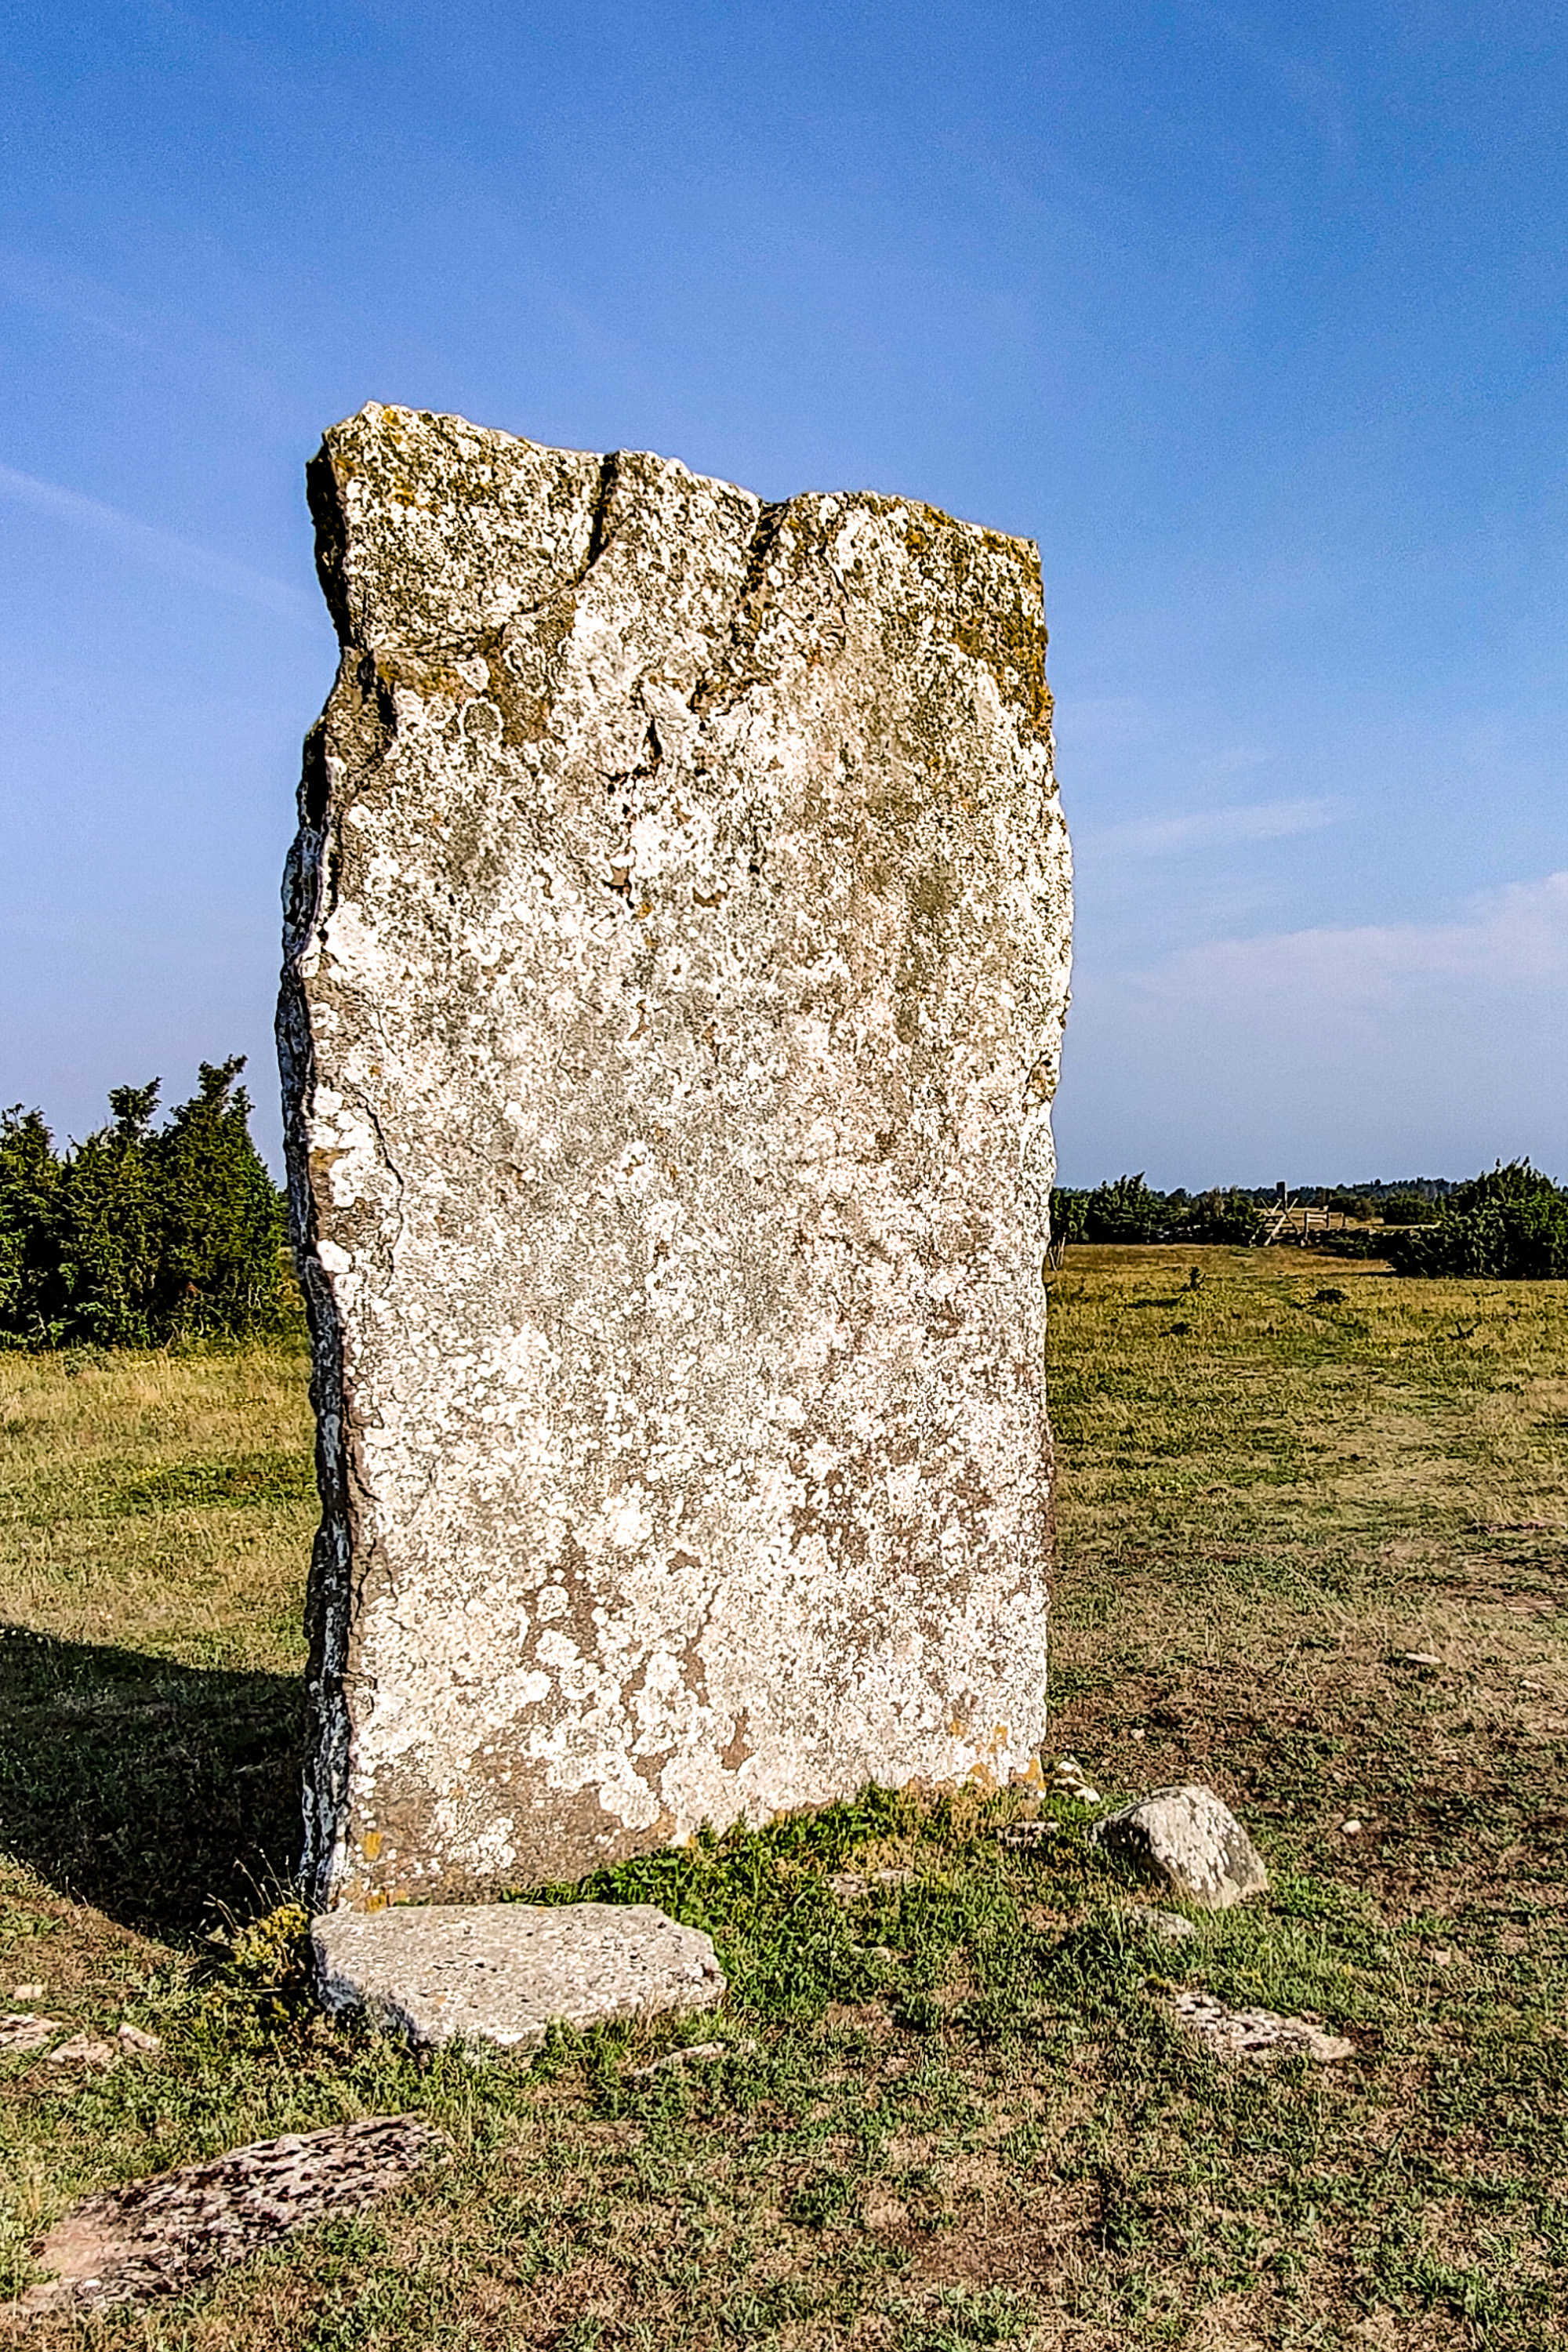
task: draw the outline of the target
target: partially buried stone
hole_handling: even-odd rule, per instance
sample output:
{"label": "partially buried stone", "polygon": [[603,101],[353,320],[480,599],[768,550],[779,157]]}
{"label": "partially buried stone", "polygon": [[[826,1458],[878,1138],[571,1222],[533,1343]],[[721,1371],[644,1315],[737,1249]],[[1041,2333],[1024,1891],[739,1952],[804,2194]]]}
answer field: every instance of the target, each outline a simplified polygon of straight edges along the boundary
{"label": "partially buried stone", "polygon": [[654,1906],[581,1903],[549,1908],[521,1905],[398,1906],[363,1914],[341,1911],[317,1918],[311,1928],[312,1962],[319,1995],[329,2011],[364,2011],[384,2026],[424,2045],[451,2043],[513,2049],[538,2046],[553,2022],[582,2029],[615,2017],[704,2010],[721,2000],[727,1987],[709,1936],[676,1923]]}
{"label": "partially buried stone", "polygon": [[1132,1905],[1122,1914],[1130,1925],[1161,1941],[1174,1942],[1191,1939],[1197,1934],[1194,1923],[1179,1913],[1157,1906]]}
{"label": "partially buried stone", "polygon": [[1343,2038],[1329,2034],[1309,2021],[1259,2010],[1235,2010],[1212,1995],[1196,1990],[1176,1993],[1172,2005],[1184,2028],[1225,2055],[1265,2061],[1302,2054],[1318,2063],[1332,2063],[1353,2055],[1353,2044]]}
{"label": "partially buried stone", "polygon": [[1062,1825],[1053,1819],[1039,1821],[1027,1821],[1005,1824],[994,1832],[997,1843],[1008,1848],[1026,1851],[1044,1848],[1060,1838],[1063,1833]]}
{"label": "partially buried stone", "polygon": [[845,1873],[830,1874],[826,1882],[829,1891],[841,1902],[856,1902],[874,1889],[905,1886],[918,1883],[918,1873],[903,1868],[889,1868],[868,1874]]}
{"label": "partially buried stone", "polygon": [[98,2035],[81,2034],[71,2038],[48,2051],[47,2056],[50,2063],[101,2066],[112,2064],[123,2053],[115,2044]]}
{"label": "partially buried stone", "polygon": [[238,2147],[218,2158],[89,2197],[66,2214],[30,2253],[52,2275],[30,2287],[0,2317],[30,2318],[140,2301],[184,2289],[322,2218],[353,2212],[402,2182],[441,2142],[442,2136],[413,2116],[366,2119]]}
{"label": "partially buried stone", "polygon": [[756,2055],[759,2046],[755,2041],[748,2039],[737,2042],[708,2042],[676,2048],[647,2064],[629,2070],[626,2080],[636,2083],[648,2082],[665,2074],[680,2072],[689,2067],[716,2063],[728,2058]]}
{"label": "partially buried stone", "polygon": [[342,648],[336,685],[305,753],[279,1020],[293,1233],[312,1327],[323,1518],[312,1568],[306,1873],[314,1906],[477,1898],[879,1784],[1005,1782],[1034,1756],[1044,1728],[1050,1528],[1042,1276],[1053,1166],[1048,1126],[1068,972],[1068,843],[1055,789],[1039,565],[1035,546],[894,496],[810,493],[775,504],[658,456],[553,449],[448,417],[374,404],[331,430],[309,476],[321,572]]}
{"label": "partially buried stone", "polygon": [[1187,1784],[1164,1788],[1106,1817],[1089,1832],[1090,1840],[1163,1885],[1179,1899],[1213,1911],[1227,1907],[1268,1887],[1267,1869],[1247,1834],[1221,1800],[1205,1786]]}
{"label": "partially buried stone", "polygon": [[0,2053],[31,2052],[44,2047],[64,2028],[59,2021],[32,2013],[13,2012],[0,2015]]}

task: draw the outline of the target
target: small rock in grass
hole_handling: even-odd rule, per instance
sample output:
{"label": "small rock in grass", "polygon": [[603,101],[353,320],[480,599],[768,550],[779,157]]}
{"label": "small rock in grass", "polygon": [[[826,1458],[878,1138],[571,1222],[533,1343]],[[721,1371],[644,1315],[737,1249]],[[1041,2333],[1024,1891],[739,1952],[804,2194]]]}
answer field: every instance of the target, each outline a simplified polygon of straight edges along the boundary
{"label": "small rock in grass", "polygon": [[23,2053],[43,2047],[54,2035],[64,2030],[60,2021],[28,2013],[11,2012],[0,2016],[0,2053]]}
{"label": "small rock in grass", "polygon": [[1342,1821],[1339,1825],[1340,1833],[1349,1836],[1354,1836],[1362,1833],[1363,1824],[1359,1819],[1352,1817]]}
{"label": "small rock in grass", "polygon": [[1001,1826],[995,1832],[996,1842],[1006,1848],[1025,1850],[1038,1849],[1062,1835],[1062,1825],[1053,1820],[1016,1822]]}
{"label": "small rock in grass", "polygon": [[46,1987],[43,1983],[17,1985],[14,1990],[13,1998],[18,2001],[26,2002],[39,2000],[45,1996]]}
{"label": "small rock in grass", "polygon": [[538,2046],[553,2022],[583,2030],[611,2018],[708,2009],[723,1999],[727,1987],[709,1936],[677,1923],[652,1906],[583,1902],[555,1907],[512,1904],[399,1906],[371,1913],[341,1911],[319,1916],[310,1930],[317,1992],[329,2011],[362,2010],[417,2044],[492,2044],[505,2049]]}
{"label": "small rock in grass", "polygon": [[1100,1793],[1089,1783],[1078,1759],[1070,1756],[1065,1756],[1058,1759],[1054,1769],[1053,1780],[1055,1792],[1091,1806],[1100,1803]]}
{"label": "small rock in grass", "polygon": [[1408,1651],[1401,1654],[1401,1663],[1428,1668],[1436,1668],[1442,1664],[1438,1654],[1425,1651]]}
{"label": "small rock in grass", "polygon": [[239,2147],[217,2158],[87,2198],[76,2206],[31,2250],[34,2259],[55,2275],[31,2287],[0,2316],[24,2318],[149,2300],[159,2294],[177,2292],[325,2217],[355,2211],[403,2181],[441,2141],[441,2136],[414,2116],[372,2118]]}
{"label": "small rock in grass", "polygon": [[1263,2010],[1236,2010],[1203,1990],[1178,1991],[1172,2003],[1179,2021],[1189,2032],[1224,2054],[1265,2061],[1303,2054],[1319,2063],[1331,2063],[1354,2055],[1353,2044],[1342,2038],[1328,2034],[1303,2018],[1281,2016]]}
{"label": "small rock in grass", "polygon": [[163,2045],[161,2037],[127,2022],[122,2022],[118,2029],[117,2039],[132,2050],[148,2056],[161,2055]]}
{"label": "small rock in grass", "polygon": [[731,2055],[752,2055],[759,2046],[753,2040],[739,2043],[710,2042],[679,2047],[646,2064],[629,2071],[626,2079],[631,2082],[645,2082],[667,2072],[679,2071],[689,2065],[715,2063]]}
{"label": "small rock in grass", "polygon": [[1164,1885],[1179,1899],[1209,1909],[1224,1909],[1268,1887],[1266,1866],[1241,1825],[1214,1792],[1200,1784],[1167,1787],[1106,1817],[1089,1831],[1089,1839]]}
{"label": "small rock in grass", "polygon": [[918,1874],[912,1870],[889,1868],[868,1874],[846,1873],[830,1875],[826,1882],[830,1892],[841,1901],[849,1902],[857,1900],[873,1888],[880,1886],[898,1886],[918,1883]]}
{"label": "small rock in grass", "polygon": [[98,2036],[83,2033],[60,2043],[47,2053],[48,2061],[53,2063],[74,2063],[95,2066],[112,2064],[123,2054],[114,2044]]}
{"label": "small rock in grass", "polygon": [[1163,1941],[1177,1942],[1194,1937],[1197,1932],[1194,1923],[1179,1913],[1152,1906],[1135,1905],[1127,1906],[1122,1915],[1132,1925]]}

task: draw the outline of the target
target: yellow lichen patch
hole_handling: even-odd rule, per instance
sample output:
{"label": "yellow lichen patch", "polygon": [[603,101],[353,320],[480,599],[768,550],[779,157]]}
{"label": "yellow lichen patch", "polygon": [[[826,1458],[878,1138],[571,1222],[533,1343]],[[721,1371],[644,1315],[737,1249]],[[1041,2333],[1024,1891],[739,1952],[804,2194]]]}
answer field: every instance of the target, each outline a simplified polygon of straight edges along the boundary
{"label": "yellow lichen patch", "polygon": [[1012,612],[994,608],[976,622],[961,622],[954,631],[954,642],[971,657],[984,662],[992,673],[1004,703],[1020,709],[1025,735],[1048,741],[1054,706],[1045,672],[1046,632],[1042,622],[1020,607]]}

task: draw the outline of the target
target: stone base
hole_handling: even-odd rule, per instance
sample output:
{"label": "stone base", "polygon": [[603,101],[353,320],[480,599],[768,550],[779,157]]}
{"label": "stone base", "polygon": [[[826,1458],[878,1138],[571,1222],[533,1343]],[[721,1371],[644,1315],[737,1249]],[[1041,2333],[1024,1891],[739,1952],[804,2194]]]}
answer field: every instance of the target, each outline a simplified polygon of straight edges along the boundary
{"label": "stone base", "polygon": [[370,1913],[341,1911],[319,1916],[311,1928],[312,1964],[319,1996],[329,2011],[362,2011],[420,2045],[461,2042],[521,2049],[539,2045],[552,2022],[583,2029],[615,2017],[704,2010],[722,2000],[727,1988],[709,1936],[672,1921],[657,1907],[585,1902],[555,1908],[521,1905],[398,1906]]}

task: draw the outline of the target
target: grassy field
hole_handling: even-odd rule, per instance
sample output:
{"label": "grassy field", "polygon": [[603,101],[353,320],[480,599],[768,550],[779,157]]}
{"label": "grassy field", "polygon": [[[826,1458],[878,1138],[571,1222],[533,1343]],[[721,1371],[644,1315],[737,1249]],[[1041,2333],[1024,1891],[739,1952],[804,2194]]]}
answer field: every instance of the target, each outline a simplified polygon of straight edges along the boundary
{"label": "grassy field", "polygon": [[[632,2081],[633,2067],[714,2021],[561,2039],[535,2063],[417,2063],[375,2036],[328,2027],[298,1995],[288,1937],[254,1931],[226,1953],[210,1932],[277,1906],[292,1860],[300,1592],[312,1521],[303,1360],[288,1353],[0,1359],[0,2008],[29,1983],[27,2005],[100,2032],[128,2019],[162,2035],[164,2053],[88,2074],[23,2056],[0,2061],[0,2296],[29,2278],[26,2243],[77,2194],[257,2137],[374,2111],[424,2110],[448,2134],[450,2157],[374,2217],[322,2231],[186,2301],[94,2326],[93,2341],[205,2352],[359,2347],[782,2347],[948,2352],[976,2345],[1116,2352],[1125,2347],[1548,2347],[1568,2325],[1568,1285],[1408,1284],[1286,1253],[1080,1249],[1055,1279],[1050,1344],[1060,1475],[1054,1753],[1075,1753],[1107,1800],[1181,1777],[1206,1779],[1245,1815],[1271,1865],[1272,1893],[1176,1947],[1152,1945],[1126,1916],[1126,1891],[1082,1846],[1082,1809],[1053,1801],[1064,1834],[1023,1853],[994,1837],[1030,1800],[968,1795],[926,1813],[891,1796],[626,1867],[605,1884],[712,1928],[733,1984],[723,2063]],[[1167,2000],[1181,1983],[1321,2018],[1356,2045],[1345,2064],[1252,2071],[1204,2055],[1173,2024]],[[915,1874],[845,1904],[826,1874],[892,1866]],[[28,2341],[53,2348],[76,2333],[47,2322]]]}

